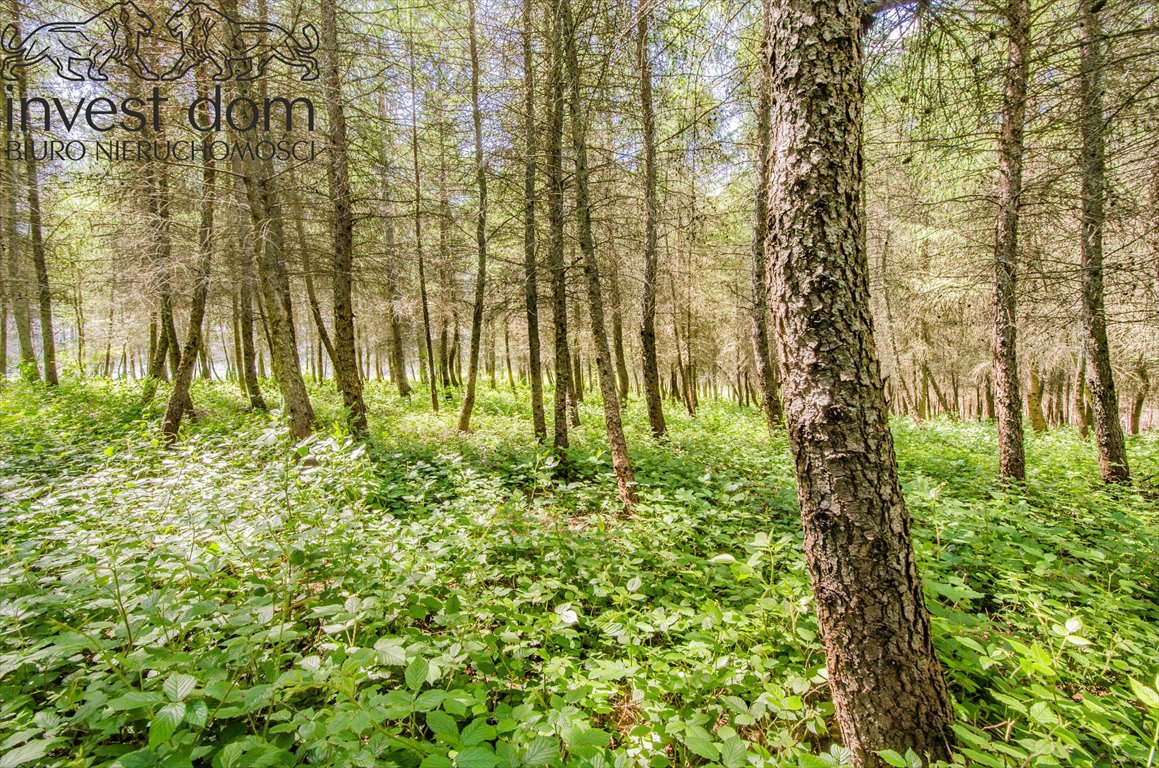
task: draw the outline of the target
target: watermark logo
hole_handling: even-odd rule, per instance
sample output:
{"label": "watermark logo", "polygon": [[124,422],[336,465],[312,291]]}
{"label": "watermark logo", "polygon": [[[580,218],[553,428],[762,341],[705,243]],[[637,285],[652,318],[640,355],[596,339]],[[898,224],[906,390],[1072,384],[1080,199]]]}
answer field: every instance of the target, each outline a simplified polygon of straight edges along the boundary
{"label": "watermark logo", "polygon": [[186,2],[165,21],[164,29],[181,50],[175,63],[159,72],[147,64],[141,52],[142,40],[155,32],[155,21],[131,0],[113,5],[81,22],[55,22],[42,25],[20,40],[13,25],[8,25],[0,35],[0,79],[17,80],[17,69],[48,61],[62,79],[73,81],[108,81],[108,67],[118,65],[146,81],[177,80],[198,66],[206,64],[214,81],[253,80],[262,77],[275,59],[298,73],[303,81],[317,80],[319,72],[315,54],[320,40],[312,24],[303,24],[296,34],[276,23],[240,21],[202,1]]}
{"label": "watermark logo", "polygon": [[164,76],[170,79],[180,77],[192,68],[206,62],[213,70],[212,78],[218,82],[231,79],[250,80],[263,76],[267,66],[275,59],[291,68],[301,70],[301,80],[316,80],[319,75],[317,60],[311,55],[318,49],[318,35],[313,25],[306,23],[300,29],[300,39],[280,25],[267,22],[240,22],[202,2],[188,2],[170,17],[166,24],[167,30],[181,42],[182,56]]}

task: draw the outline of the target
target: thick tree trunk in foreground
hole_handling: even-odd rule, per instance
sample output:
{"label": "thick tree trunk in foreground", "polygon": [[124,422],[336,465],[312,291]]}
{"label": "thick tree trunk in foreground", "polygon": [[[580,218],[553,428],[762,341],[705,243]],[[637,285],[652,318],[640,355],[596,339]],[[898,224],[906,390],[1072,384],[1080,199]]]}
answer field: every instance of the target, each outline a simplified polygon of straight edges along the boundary
{"label": "thick tree trunk in foreground", "polygon": [[570,389],[571,369],[567,324],[566,276],[564,256],[564,183],[562,151],[564,85],[562,67],[562,37],[565,33],[558,2],[553,2],[550,60],[548,140],[546,149],[547,171],[549,182],[549,242],[548,265],[552,280],[553,347],[555,369],[553,447],[557,452],[568,447],[568,405]]}
{"label": "thick tree trunk in foreground", "polygon": [[870,316],[867,255],[862,227],[862,86],[860,29],[862,0],[770,0],[774,161],[771,169],[768,256],[774,269],[775,307],[788,432],[795,461],[806,553],[841,738],[862,767],[879,765],[874,752],[885,748],[947,758],[953,710],[934,650],[910,536],[910,520],[900,489]]}
{"label": "thick tree trunk in foreground", "polygon": [[333,224],[332,286],[334,319],[334,349],[333,360],[337,387],[341,393],[349,427],[355,435],[363,435],[367,429],[367,417],[358,362],[356,357],[353,300],[353,219],[345,113],[342,101],[337,35],[337,2],[322,1],[321,6],[323,61],[323,89],[326,96],[329,122],[328,131],[328,177],[334,209]]}
{"label": "thick tree trunk in foreground", "polygon": [[753,301],[752,312],[752,339],[761,411],[771,434],[775,434],[783,417],[780,399],[775,365],[770,354],[768,320],[769,316],[767,268],[764,246],[767,233],[768,189],[771,119],[770,62],[768,57],[769,33],[768,4],[762,4],[763,36],[757,111],[756,187],[754,198],[754,232],[751,269]]}
{"label": "thick tree trunk in foreground", "polygon": [[641,341],[644,393],[652,434],[659,439],[665,437],[667,432],[663,411],[656,341],[655,321],[657,305],[656,299],[657,265],[657,234],[658,204],[654,114],[652,99],[652,70],[648,47],[648,33],[649,12],[642,6],[649,0],[641,0],[637,12],[637,59],[641,91],[641,109],[643,129],[645,228]]}
{"label": "thick tree trunk in foreground", "polygon": [[1018,245],[1023,168],[1023,141],[1029,61],[1029,0],[1009,0],[1007,8],[1008,56],[999,153],[999,207],[995,253],[994,338],[993,362],[996,385],[996,402],[1000,473],[1003,478],[1022,480],[1026,474],[1023,444],[1022,407],[1017,353],[1016,296]]}
{"label": "thick tree trunk in foreground", "polygon": [[586,144],[586,119],[580,93],[580,78],[576,34],[569,0],[561,0],[562,19],[567,32],[565,39],[565,62],[568,78],[572,141],[575,165],[576,205],[579,244],[584,260],[593,340],[595,347],[599,382],[613,468],[616,476],[620,501],[628,512],[637,501],[636,486],[622,423],[617,387],[606,326],[599,272],[591,221]]}
{"label": "thick tree trunk in foreground", "polygon": [[524,288],[528,341],[528,358],[533,428],[537,442],[546,441],[546,424],[543,397],[541,348],[539,332],[538,297],[536,261],[535,187],[537,146],[535,127],[535,90],[532,37],[533,31],[532,0],[523,0],[523,27],[522,34],[524,78],[524,128],[526,135],[524,167],[524,263]]}
{"label": "thick tree trunk in foreground", "polygon": [[1105,217],[1105,119],[1103,107],[1104,41],[1098,10],[1102,5],[1102,0],[1080,0],[1080,72],[1079,82],[1081,106],[1080,125],[1082,138],[1081,241],[1082,275],[1082,313],[1088,384],[1093,412],[1093,421],[1102,479],[1109,483],[1127,483],[1130,477],[1117,395],[1111,365],[1104,302],[1103,232]]}
{"label": "thick tree trunk in foreground", "polygon": [[[202,198],[200,202],[200,218],[198,232],[198,258],[195,272],[187,337],[174,378],[173,387],[162,423],[162,431],[170,439],[175,439],[178,434],[183,415],[191,402],[189,392],[194,366],[203,341],[202,328],[206,308],[212,263],[215,195],[215,164],[209,148],[214,134],[207,134],[203,142],[206,150],[202,176]],[[208,111],[205,107],[199,117],[203,125],[208,124]],[[199,96],[205,94],[201,87]]]}
{"label": "thick tree trunk in foreground", "polygon": [[476,24],[476,5],[474,0],[468,0],[470,57],[471,63],[471,92],[475,150],[476,180],[479,197],[479,208],[476,219],[477,268],[471,326],[467,381],[458,422],[459,431],[470,431],[470,421],[475,400],[479,363],[485,295],[487,258],[486,224],[487,220],[487,166],[483,148],[482,113],[479,100],[480,70]]}

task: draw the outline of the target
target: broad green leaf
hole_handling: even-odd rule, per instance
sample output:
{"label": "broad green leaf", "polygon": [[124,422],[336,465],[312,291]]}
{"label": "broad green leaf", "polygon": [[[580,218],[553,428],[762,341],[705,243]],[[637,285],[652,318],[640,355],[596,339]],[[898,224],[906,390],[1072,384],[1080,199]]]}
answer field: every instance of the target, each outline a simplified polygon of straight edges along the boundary
{"label": "broad green leaf", "polygon": [[54,739],[44,739],[26,743],[7,752],[0,757],[0,768],[13,768],[43,757],[53,745]]}
{"label": "broad green leaf", "polygon": [[727,768],[740,768],[747,763],[747,750],[748,746],[746,742],[734,735],[723,740],[719,748],[720,756],[720,762]]}
{"label": "broad green leaf", "polygon": [[445,754],[432,754],[424,758],[420,764],[420,768],[454,768],[451,760]]}
{"label": "broad green leaf", "polygon": [[406,664],[406,654],[402,640],[395,638],[383,638],[375,643],[374,648],[381,663],[396,666],[402,666]]}
{"label": "broad green leaf", "polygon": [[423,657],[419,656],[414,659],[407,667],[405,671],[405,680],[408,687],[412,690],[417,691],[426,681],[429,671],[429,664]]}
{"label": "broad green leaf", "polygon": [[178,702],[182,701],[193,691],[197,684],[197,680],[194,676],[186,674],[175,674],[168,678],[163,685],[163,691],[171,702]]}
{"label": "broad green leaf", "polygon": [[[1159,710],[1159,693],[1130,677],[1129,681],[1131,689],[1139,700],[1150,709],[1155,710]],[[1159,685],[1159,680],[1156,684]]]}
{"label": "broad green leaf", "polygon": [[459,738],[459,730],[455,719],[448,714],[442,711],[432,711],[427,716],[426,721],[429,729],[438,737],[442,740],[453,745],[458,744]]}
{"label": "broad green leaf", "polygon": [[477,745],[464,748],[457,753],[455,760],[456,768],[492,768],[497,764],[498,760],[490,745]]}
{"label": "broad green leaf", "polygon": [[890,766],[895,766],[898,768],[907,768],[907,763],[904,757],[900,754],[893,750],[883,750],[877,752],[877,755]]}
{"label": "broad green leaf", "polygon": [[149,735],[149,747],[155,748],[167,742],[176,730],[184,718],[186,708],[184,702],[173,702],[162,707],[153,718],[150,724]]}
{"label": "broad green leaf", "polygon": [[495,728],[486,722],[482,717],[473,721],[467,726],[463,730],[460,737],[461,743],[465,746],[470,746],[494,739],[496,735]]}
{"label": "broad green leaf", "polygon": [[522,764],[527,768],[541,768],[558,760],[560,756],[560,744],[556,738],[540,736],[527,744],[523,752]]}

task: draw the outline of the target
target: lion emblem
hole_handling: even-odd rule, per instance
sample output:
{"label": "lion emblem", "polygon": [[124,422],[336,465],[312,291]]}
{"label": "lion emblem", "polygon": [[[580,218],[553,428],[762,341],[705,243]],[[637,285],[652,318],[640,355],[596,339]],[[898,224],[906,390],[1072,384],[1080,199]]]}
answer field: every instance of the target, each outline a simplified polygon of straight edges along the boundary
{"label": "lion emblem", "polygon": [[17,67],[28,67],[46,59],[52,63],[61,78],[76,81],[88,79],[103,81],[108,79],[104,69],[111,62],[119,63],[143,78],[155,79],[155,75],[143,60],[140,53],[141,38],[150,34],[154,25],[153,20],[130,0],[115,4],[82,22],[61,22],[44,24],[25,37],[23,41],[18,41],[14,25],[8,25],[0,36],[3,57],[0,61],[0,78],[15,81]]}
{"label": "lion emblem", "polygon": [[181,42],[182,54],[176,63],[163,75],[163,79],[176,79],[192,68],[205,63],[210,66],[213,80],[222,81],[231,79],[252,80],[262,76],[270,62],[276,59],[290,67],[302,70],[301,80],[313,80],[319,77],[317,60],[311,55],[318,49],[318,36],[312,24],[305,24],[300,28],[301,41],[291,32],[277,24],[260,22],[243,22],[232,19],[204,2],[188,2],[167,20],[166,26],[172,35]]}

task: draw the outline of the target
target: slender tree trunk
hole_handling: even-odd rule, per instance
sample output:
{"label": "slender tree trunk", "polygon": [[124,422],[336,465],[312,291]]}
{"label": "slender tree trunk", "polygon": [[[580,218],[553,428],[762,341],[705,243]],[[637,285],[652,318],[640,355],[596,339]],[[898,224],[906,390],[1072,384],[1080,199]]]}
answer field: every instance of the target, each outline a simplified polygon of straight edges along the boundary
{"label": "slender tree trunk", "polygon": [[[3,197],[3,211],[7,259],[8,293],[10,297],[19,350],[20,375],[27,380],[39,380],[40,375],[32,340],[31,313],[26,261],[19,232],[17,207],[18,167],[14,162],[3,162],[0,170],[2,182],[0,192]],[[10,126],[7,120],[2,120],[2,138],[5,146],[9,146],[12,140]]]}
{"label": "slender tree trunk", "polygon": [[1136,375],[1139,380],[1138,388],[1133,400],[1129,416],[1129,430],[1131,435],[1136,435],[1140,433],[1143,410],[1150,391],[1150,383],[1146,361],[1141,355],[1136,364]]}
{"label": "slender tree trunk", "polygon": [[394,210],[392,201],[390,148],[393,142],[389,137],[390,121],[385,98],[385,89],[380,89],[378,96],[378,115],[384,135],[379,147],[379,158],[381,170],[382,209],[386,255],[386,287],[388,292],[390,345],[389,350],[390,376],[402,398],[409,398],[412,390],[407,375],[405,350],[403,340],[403,319],[401,309],[400,266],[395,233]]}
{"label": "slender tree trunk", "polygon": [[304,212],[302,207],[295,176],[291,167],[288,171],[287,201],[290,206],[295,228],[295,232],[303,274],[308,303],[320,343],[325,349],[328,359],[333,361],[335,357],[334,345],[326,327],[317,293],[314,279],[315,269],[308,239],[306,235],[304,223]]}
{"label": "slender tree trunk", "polygon": [[[58,380],[55,353],[51,290],[45,252],[38,163],[33,152],[33,133],[25,130],[25,177],[28,198],[30,247],[36,281],[41,337],[41,357],[45,384],[56,387]],[[27,84],[27,71],[20,68],[17,72],[19,96],[22,100],[26,98]],[[18,22],[19,16],[14,12],[13,17]]]}
{"label": "slender tree trunk", "polygon": [[640,84],[643,131],[645,220],[644,225],[644,264],[641,337],[644,393],[652,435],[658,439],[666,438],[667,430],[663,412],[656,342],[655,320],[656,312],[656,285],[658,274],[657,236],[658,202],[654,115],[652,99],[652,70],[649,52],[649,13],[645,7],[646,0],[638,0],[636,50]]}
{"label": "slender tree trunk", "polygon": [[487,256],[487,162],[483,147],[483,136],[482,113],[479,100],[480,67],[476,26],[476,0],[468,0],[470,57],[471,63],[471,94],[475,149],[476,181],[479,197],[479,208],[476,218],[476,233],[477,263],[474,299],[471,324],[467,379],[458,422],[459,431],[465,432],[470,430],[470,421],[475,399],[479,362],[485,297]]}
{"label": "slender tree trunk", "polygon": [[947,759],[954,714],[934,649],[910,535],[910,519],[899,486],[897,466],[870,318],[867,256],[861,220],[863,90],[860,33],[864,4],[859,0],[770,0],[774,145],[779,148],[771,168],[768,255],[774,271],[775,307],[788,432],[795,463],[807,558],[840,734],[858,766],[879,766],[875,751],[889,749]]}
{"label": "slender tree trunk", "polygon": [[623,330],[622,293],[620,287],[620,272],[618,260],[612,259],[610,265],[610,285],[612,305],[612,346],[618,385],[617,389],[619,397],[622,403],[626,402],[629,396],[629,372],[627,364]]}
{"label": "slender tree trunk", "polygon": [[1023,168],[1023,146],[1027,85],[1029,75],[1030,17],[1029,0],[1009,0],[1006,9],[1008,36],[1008,54],[999,155],[999,207],[995,253],[994,346],[993,362],[996,384],[996,401],[1000,474],[1005,479],[1022,480],[1026,474],[1023,444],[1022,407],[1017,352],[1016,295],[1019,230]]}
{"label": "slender tree trunk", "polygon": [[523,239],[524,294],[528,337],[528,362],[530,383],[533,431],[538,442],[546,441],[546,425],[543,394],[541,349],[539,326],[536,256],[535,188],[537,143],[536,138],[532,0],[523,0],[523,27],[522,34],[524,81],[524,129],[526,137],[524,166]]}
{"label": "slender tree trunk", "polygon": [[580,74],[577,49],[577,36],[572,16],[570,0],[560,0],[564,26],[568,31],[565,37],[565,59],[570,95],[569,99],[575,169],[576,203],[579,242],[584,261],[593,338],[608,439],[621,502],[628,512],[637,501],[635,479],[629,457],[621,419],[620,407],[605,320],[597,257],[592,230],[589,196],[586,142],[586,118],[580,94]]}
{"label": "slender tree trunk", "polygon": [[555,365],[553,447],[558,454],[568,447],[568,409],[570,373],[570,354],[567,323],[566,273],[564,255],[564,178],[562,149],[564,96],[562,38],[565,34],[559,0],[552,0],[553,9],[550,53],[548,140],[546,154],[549,185],[549,242],[548,265],[552,280],[553,352]]}
{"label": "slender tree trunk", "polygon": [[[202,183],[198,232],[198,257],[195,271],[187,336],[173,380],[173,387],[162,423],[162,432],[171,440],[176,439],[183,416],[191,402],[189,390],[198,353],[203,347],[202,326],[206,310],[213,250],[215,191],[215,165],[212,153],[208,150],[215,134],[207,133],[203,141],[205,156],[202,173]],[[204,96],[208,79],[203,72],[198,72],[199,96]],[[203,107],[198,117],[202,125],[209,125],[208,107],[203,101]]]}
{"label": "slender tree trunk", "polygon": [[768,173],[770,158],[771,106],[772,96],[769,84],[771,75],[768,53],[769,33],[768,4],[762,2],[762,24],[763,36],[757,110],[756,188],[754,195],[754,234],[752,247],[751,268],[753,302],[752,309],[752,339],[761,410],[771,435],[777,433],[783,416],[778,392],[777,371],[770,354],[768,319],[769,315],[767,269],[764,248],[767,231],[768,199]]}
{"label": "slender tree trunk", "polygon": [[1081,212],[1082,224],[1082,314],[1087,367],[1087,377],[1093,411],[1093,421],[1102,479],[1108,483],[1126,483],[1131,480],[1120,418],[1120,407],[1113,376],[1106,327],[1104,295],[1103,233],[1105,217],[1105,117],[1103,107],[1104,71],[1104,38],[1098,13],[1104,0],[1080,0],[1080,72],[1079,82],[1081,106],[1082,166]]}
{"label": "slender tree trunk", "polygon": [[251,220],[245,221],[243,216],[237,224],[248,234],[242,236],[239,246],[239,267],[241,274],[239,293],[239,313],[238,318],[241,349],[239,368],[244,389],[252,410],[266,411],[268,407],[262,395],[256,362],[257,352],[255,343],[254,300],[255,268],[254,263],[257,238],[252,226],[253,219],[241,180],[243,173],[240,159],[234,157],[231,164],[234,175],[233,184],[239,211],[247,212]]}
{"label": "slender tree trunk", "polygon": [[425,257],[423,245],[421,169],[419,149],[418,116],[418,103],[416,77],[416,58],[413,36],[409,39],[411,114],[411,143],[413,166],[413,177],[415,189],[414,221],[415,245],[418,268],[420,300],[423,323],[423,348],[425,352],[428,369],[428,380],[433,411],[437,412],[439,408],[439,389],[435,368],[425,267]]}
{"label": "slender tree trunk", "polygon": [[1028,409],[1032,428],[1037,434],[1047,430],[1047,421],[1043,408],[1044,384],[1037,365],[1032,363],[1030,370],[1030,380],[1027,398]]}
{"label": "slender tree trunk", "polygon": [[[286,269],[284,219],[272,159],[246,161],[242,176],[256,240],[257,266],[264,315],[269,331],[270,361],[283,401],[283,406],[293,437],[299,441],[310,435],[313,429],[314,413],[302,374],[298,353],[289,279]],[[249,81],[236,80],[237,96],[253,100]],[[224,0],[225,12],[237,16],[236,0]],[[259,3],[259,15],[265,16],[265,3]],[[259,93],[257,104],[264,99],[265,93]]]}
{"label": "slender tree trunk", "polygon": [[367,432],[367,414],[362,392],[362,382],[355,350],[353,291],[353,234],[354,225],[350,183],[345,112],[342,100],[337,32],[337,2],[323,1],[321,5],[323,64],[323,85],[328,111],[328,178],[334,207],[333,230],[332,284],[334,319],[334,367],[337,386],[342,396],[349,427],[356,436]]}

